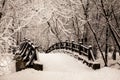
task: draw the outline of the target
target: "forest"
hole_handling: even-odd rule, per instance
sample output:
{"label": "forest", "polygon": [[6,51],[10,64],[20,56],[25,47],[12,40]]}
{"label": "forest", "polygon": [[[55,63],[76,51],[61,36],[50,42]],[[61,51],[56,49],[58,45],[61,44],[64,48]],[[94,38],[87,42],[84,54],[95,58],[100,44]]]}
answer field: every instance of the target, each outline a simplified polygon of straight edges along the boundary
{"label": "forest", "polygon": [[45,51],[50,46],[55,43],[64,41],[68,40],[69,42],[73,41],[76,43],[83,42],[84,45],[90,45],[93,47],[93,51],[99,51],[103,58],[104,60],[105,56],[103,53],[104,51],[107,55],[107,53],[113,51],[111,52],[115,53],[120,51],[120,1],[118,0],[55,0],[5,0],[0,0],[0,54],[11,53],[20,43],[24,38],[28,38],[34,42],[39,48],[40,50]]}

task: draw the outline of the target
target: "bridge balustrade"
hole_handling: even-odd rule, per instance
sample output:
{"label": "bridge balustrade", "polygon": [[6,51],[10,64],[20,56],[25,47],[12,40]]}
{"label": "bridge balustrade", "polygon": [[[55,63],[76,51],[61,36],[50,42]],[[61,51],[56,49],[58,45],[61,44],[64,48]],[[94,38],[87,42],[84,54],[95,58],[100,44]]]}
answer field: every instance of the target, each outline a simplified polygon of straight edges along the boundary
{"label": "bridge balustrade", "polygon": [[[69,42],[62,42],[53,44],[53,45],[46,50],[46,53],[48,53],[54,50],[59,49],[63,49],[70,50],[74,52],[76,52],[80,55],[87,57],[88,60],[90,61],[88,61],[80,58],[80,60],[84,60],[86,64],[87,62],[88,66],[91,66],[92,63],[92,67],[92,68],[97,69],[101,68],[100,67],[100,64],[98,63],[93,64],[92,62],[88,62],[91,61],[95,62],[96,59],[94,55],[93,56],[92,47],[90,46],[86,46],[81,43],[82,42],[78,43],[78,44],[73,41],[71,43]],[[89,63],[89,64],[88,65],[88,63]],[[96,66],[97,66],[97,67],[96,68]]]}
{"label": "bridge balustrade", "polygon": [[87,56],[91,54],[89,54],[90,52],[90,48],[83,45],[74,43],[72,42],[73,43],[63,42],[59,42],[61,43],[56,43],[50,47],[49,48],[46,52],[47,53],[48,53],[56,49],[64,49],[74,51],[80,54],[81,55]]}
{"label": "bridge balustrade", "polygon": [[36,48],[30,40],[25,40],[20,44],[19,48],[19,52],[16,52],[15,56],[16,54],[16,71],[19,71],[26,68],[35,68],[36,66],[37,65],[37,67],[39,67],[39,70],[42,70],[42,65],[38,65],[39,64],[34,64],[34,61],[37,60],[36,49]]}

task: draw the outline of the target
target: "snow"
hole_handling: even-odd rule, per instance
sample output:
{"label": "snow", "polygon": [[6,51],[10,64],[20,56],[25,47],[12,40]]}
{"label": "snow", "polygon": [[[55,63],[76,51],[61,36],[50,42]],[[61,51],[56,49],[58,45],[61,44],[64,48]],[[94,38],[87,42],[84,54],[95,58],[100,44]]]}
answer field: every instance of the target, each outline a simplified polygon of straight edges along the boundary
{"label": "snow", "polygon": [[103,68],[103,69],[96,71],[85,71],[87,70],[83,71],[74,73],[72,72],[63,72],[47,71],[38,71],[31,69],[27,69],[16,73],[10,74],[12,75],[7,75],[0,79],[1,80],[120,80],[120,75],[119,77],[120,72],[120,71],[119,71],[115,69],[107,68]]}
{"label": "snow", "polygon": [[16,69],[15,66],[15,60],[13,60],[13,55],[11,54],[5,53],[7,54],[1,54],[0,57],[0,75],[9,74],[16,71],[14,70]]}
{"label": "snow", "polygon": [[65,71],[63,72],[70,72],[68,71],[73,72],[78,72],[86,70],[91,70],[91,69],[76,59],[75,59],[72,57],[65,54],[60,53],[62,54],[59,53],[57,54],[40,54],[39,57],[40,61],[39,61],[42,65],[43,63],[44,69],[44,71],[63,71],[61,72]]}
{"label": "snow", "polygon": [[55,54],[41,54],[43,53],[39,54],[39,61],[38,59],[37,63],[43,64],[44,69],[43,71],[39,71],[32,69],[27,69],[14,73],[2,76],[0,76],[0,80],[120,80],[120,70],[112,68],[106,67],[102,68],[98,70],[94,70],[88,67],[84,64],[76,59],[66,54],[61,53]]}
{"label": "snow", "polygon": [[[120,56],[118,52],[116,54],[116,60],[113,60],[112,57],[112,53],[110,51],[108,54],[108,66],[114,68],[120,69],[120,64],[119,66],[120,60]],[[99,56],[99,59],[96,60],[99,61],[101,65],[101,67],[104,67],[104,63],[101,55],[97,55]],[[105,51],[103,54],[105,55]]]}

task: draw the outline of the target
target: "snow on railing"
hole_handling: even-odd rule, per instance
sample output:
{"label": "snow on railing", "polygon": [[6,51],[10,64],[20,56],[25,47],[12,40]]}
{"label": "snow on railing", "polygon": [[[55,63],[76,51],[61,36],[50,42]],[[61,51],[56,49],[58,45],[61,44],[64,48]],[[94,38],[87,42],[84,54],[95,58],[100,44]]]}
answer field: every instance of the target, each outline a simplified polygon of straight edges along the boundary
{"label": "snow on railing", "polygon": [[26,39],[27,40],[24,40],[20,45],[19,50],[20,51],[16,52],[15,56],[16,54],[16,70],[19,71],[26,68],[30,68],[39,69],[34,66],[41,67],[42,69],[42,65],[36,64],[35,65],[34,60],[37,60],[36,48],[38,47],[35,47],[31,41]]}
{"label": "snow on railing", "polygon": [[78,53],[79,58],[77,59],[84,61],[84,64],[85,62],[88,66],[93,68],[94,69],[99,69],[100,67],[100,63],[96,62],[96,59],[92,51],[92,47],[90,46],[84,46],[81,42],[78,44],[74,43],[74,41],[70,42],[72,43],[68,42],[64,42],[56,43],[49,47],[46,51],[46,53],[48,53],[54,50],[59,49],[64,49],[72,51]]}

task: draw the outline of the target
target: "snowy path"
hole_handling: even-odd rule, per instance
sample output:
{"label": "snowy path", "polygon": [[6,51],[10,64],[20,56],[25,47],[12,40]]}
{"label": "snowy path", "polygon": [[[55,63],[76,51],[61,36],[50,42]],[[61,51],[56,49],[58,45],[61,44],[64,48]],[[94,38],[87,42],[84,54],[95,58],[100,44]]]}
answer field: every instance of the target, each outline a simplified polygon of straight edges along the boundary
{"label": "snowy path", "polygon": [[63,71],[61,72],[65,71],[63,72],[70,72],[68,71],[73,72],[78,72],[86,70],[92,70],[92,69],[88,67],[80,61],[79,61],[76,59],[66,54],[39,54],[39,58],[40,60],[39,61],[42,65],[43,63],[44,69],[44,71]]}
{"label": "snowy path", "polygon": [[97,70],[95,71],[83,64],[79,61],[65,54],[39,54],[39,63],[43,64],[44,68],[44,71],[37,71],[32,69],[28,69],[18,72],[4,76],[0,77],[0,80],[120,80],[120,70],[109,68],[103,68],[99,70]]}

